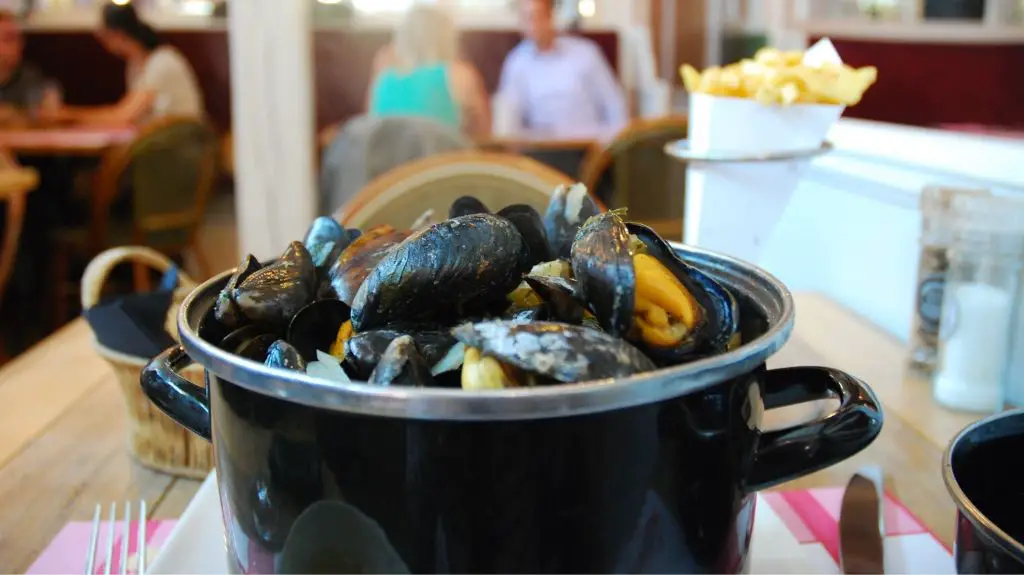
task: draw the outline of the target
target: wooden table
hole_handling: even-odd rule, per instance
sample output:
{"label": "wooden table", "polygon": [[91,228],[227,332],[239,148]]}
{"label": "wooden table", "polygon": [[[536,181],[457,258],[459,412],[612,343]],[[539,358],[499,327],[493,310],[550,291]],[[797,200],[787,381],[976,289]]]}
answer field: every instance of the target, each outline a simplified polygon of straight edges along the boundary
{"label": "wooden table", "polygon": [[15,154],[24,155],[32,155],[97,156],[110,147],[131,142],[137,131],[132,128],[113,128],[58,126],[59,127],[36,128],[0,129],[0,149],[6,149]]}
{"label": "wooden table", "polygon": [[[23,572],[68,520],[89,520],[96,502],[147,499],[152,518],[171,518],[179,516],[199,486],[199,482],[169,478],[136,466],[126,453],[126,418],[119,388],[108,366],[92,351],[88,326],[79,318],[0,370],[0,572]],[[797,294],[797,324],[791,342],[769,363],[773,367],[803,364],[824,364],[847,370],[873,384],[886,409],[885,425],[879,439],[862,453],[834,467],[785,485],[783,489],[842,485],[862,465],[881,465],[887,476],[887,487],[948,545],[952,543],[955,508],[944,488],[940,474],[940,459],[947,441],[976,417],[946,411],[931,402],[930,388],[925,382],[903,377],[904,346],[872,325],[824,297],[814,294]]]}

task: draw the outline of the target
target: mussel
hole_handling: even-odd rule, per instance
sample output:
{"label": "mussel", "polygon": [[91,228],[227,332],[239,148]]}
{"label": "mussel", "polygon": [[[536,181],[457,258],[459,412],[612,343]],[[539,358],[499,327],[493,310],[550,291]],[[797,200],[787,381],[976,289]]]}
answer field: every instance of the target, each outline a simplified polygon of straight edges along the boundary
{"label": "mussel", "polygon": [[398,231],[387,225],[380,225],[370,229],[349,244],[340,254],[328,272],[327,293],[321,295],[338,299],[351,305],[360,286],[372,270],[388,251],[407,237],[409,232]]}
{"label": "mussel", "polygon": [[602,327],[611,335],[625,338],[639,346],[647,355],[664,364],[677,363],[724,351],[737,328],[738,315],[736,303],[728,291],[711,278],[685,263],[666,242],[648,227],[637,224],[626,224],[616,212],[608,212],[589,219],[579,231],[572,247],[572,267],[583,299],[588,303]]}
{"label": "mussel", "polygon": [[338,300],[329,299],[312,302],[295,314],[288,326],[286,340],[292,346],[308,361],[316,361],[317,351],[325,351],[334,354],[334,350],[343,350],[344,341],[337,343],[338,337],[345,337],[341,332],[349,318],[349,306]]}
{"label": "mussel", "polygon": [[620,378],[655,369],[655,364],[639,350],[621,339],[587,327],[551,322],[495,321],[464,324],[453,329],[453,335],[467,346],[462,375],[463,388],[482,389],[521,386],[524,382],[522,375],[538,376],[565,383],[574,383],[609,378]]}
{"label": "mussel", "polygon": [[546,314],[549,319],[571,324],[580,324],[588,314],[586,306],[578,295],[578,289],[574,281],[556,276],[528,275],[523,279],[539,297],[545,302]]}
{"label": "mussel", "polygon": [[589,193],[585,185],[578,183],[571,186],[560,186],[554,191],[545,215],[544,222],[551,255],[556,258],[569,259],[572,244],[576,235],[577,231],[586,220],[600,213],[600,209]]}
{"label": "mussel", "polygon": [[232,291],[232,297],[241,312],[251,321],[264,323],[281,328],[286,327],[295,314],[313,299],[316,281],[316,272],[310,254],[300,242],[294,241],[276,262],[260,269],[251,274]]}
{"label": "mussel", "polygon": [[402,323],[444,325],[504,301],[505,295],[518,284],[527,266],[522,236],[509,220],[488,214],[474,214],[448,220],[415,233],[389,251],[360,286],[352,305],[351,322],[356,332]]}
{"label": "mussel", "polygon": [[322,216],[315,219],[308,230],[303,242],[312,259],[313,263],[319,274],[323,275],[351,240],[348,232],[334,218]]}
{"label": "mussel", "polygon": [[265,365],[303,372],[306,370],[307,362],[301,353],[293,346],[283,340],[277,340],[268,347],[265,361]]}
{"label": "mussel", "polygon": [[515,226],[522,236],[526,247],[529,253],[527,257],[530,266],[552,260],[547,235],[542,217],[533,207],[523,204],[515,204],[505,207],[495,215],[506,218]]}
{"label": "mussel", "polygon": [[233,298],[233,290],[241,283],[260,268],[260,264],[253,255],[248,254],[240,263],[220,293],[214,305],[214,316],[225,328],[232,329],[240,326],[244,319]]}
{"label": "mussel", "polygon": [[366,379],[381,360],[388,346],[395,340],[404,336],[411,336],[420,354],[428,365],[432,367],[439,362],[456,342],[455,338],[446,330],[412,330],[404,331],[392,329],[380,329],[367,331],[352,335],[347,341],[344,348],[345,363],[353,370],[355,378]]}
{"label": "mussel", "polygon": [[478,198],[471,196],[462,196],[454,201],[450,207],[448,215],[449,219],[474,214],[491,214],[490,210]]}
{"label": "mussel", "polygon": [[380,360],[367,381],[370,385],[387,386],[402,386],[423,387],[431,385],[433,381],[430,368],[419,352],[412,337],[407,335],[402,335],[391,341]]}

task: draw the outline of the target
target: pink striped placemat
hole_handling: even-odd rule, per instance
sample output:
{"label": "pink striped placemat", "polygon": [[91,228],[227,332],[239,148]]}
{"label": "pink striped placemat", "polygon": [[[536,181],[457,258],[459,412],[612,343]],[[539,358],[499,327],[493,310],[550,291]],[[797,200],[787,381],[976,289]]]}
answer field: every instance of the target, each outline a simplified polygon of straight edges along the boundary
{"label": "pink striped placemat", "polygon": [[[80,573],[84,571],[87,552],[92,532],[92,521],[75,521],[67,523],[26,572],[29,574],[55,574]],[[146,526],[146,551],[147,565],[151,562],[173,530],[177,520],[148,520]],[[106,561],[105,552],[108,546],[109,522],[103,520],[97,542],[94,569],[95,574],[105,572]],[[120,573],[122,546],[122,537],[123,523],[118,521],[115,526],[114,548],[111,573]],[[139,522],[132,522],[130,528],[131,538],[128,548],[129,553],[128,572],[135,573],[138,566],[137,562],[138,542],[136,535]]]}
{"label": "pink striped placemat", "polygon": [[[843,488],[821,488],[759,494],[751,555],[751,573],[839,573],[838,521]],[[955,573],[951,553],[901,502],[887,493],[884,509],[886,534],[885,547],[886,572],[907,573]],[[28,570],[29,574],[81,573],[83,569],[92,527],[91,522],[72,522],[67,524]],[[147,563],[151,563],[172,532],[177,520],[152,520],[147,523]],[[120,570],[121,528],[119,523],[115,528],[115,545],[112,572]],[[135,525],[130,530],[133,535],[129,548],[129,573],[135,573],[137,544],[134,538]],[[106,550],[107,523],[103,522],[97,548]],[[209,521],[219,520],[219,507],[212,501],[209,510]],[[96,573],[104,572],[105,558],[101,553],[96,559]]]}

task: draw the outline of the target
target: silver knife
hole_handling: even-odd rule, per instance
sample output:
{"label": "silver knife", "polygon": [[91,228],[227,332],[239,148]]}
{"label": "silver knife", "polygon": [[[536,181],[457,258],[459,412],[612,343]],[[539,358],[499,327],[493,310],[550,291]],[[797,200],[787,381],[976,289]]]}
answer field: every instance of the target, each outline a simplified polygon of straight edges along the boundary
{"label": "silver knife", "polygon": [[850,479],[843,496],[839,521],[840,566],[844,574],[884,574],[884,524],[882,478],[881,469],[877,467],[863,468]]}

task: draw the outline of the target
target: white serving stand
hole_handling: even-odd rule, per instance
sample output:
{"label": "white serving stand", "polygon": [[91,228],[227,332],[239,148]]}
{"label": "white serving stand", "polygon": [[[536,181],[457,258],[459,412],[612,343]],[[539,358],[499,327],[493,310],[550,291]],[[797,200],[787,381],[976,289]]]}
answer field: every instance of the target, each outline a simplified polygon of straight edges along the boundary
{"label": "white serving stand", "polygon": [[796,187],[814,158],[834,149],[828,141],[815,149],[769,152],[727,151],[705,151],[692,149],[688,140],[676,140],[665,145],[664,153],[688,164],[683,237],[684,243],[732,256],[755,264],[759,263],[763,247],[781,218]]}

